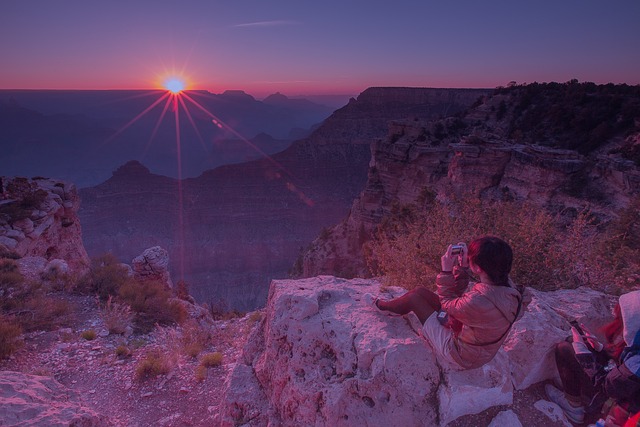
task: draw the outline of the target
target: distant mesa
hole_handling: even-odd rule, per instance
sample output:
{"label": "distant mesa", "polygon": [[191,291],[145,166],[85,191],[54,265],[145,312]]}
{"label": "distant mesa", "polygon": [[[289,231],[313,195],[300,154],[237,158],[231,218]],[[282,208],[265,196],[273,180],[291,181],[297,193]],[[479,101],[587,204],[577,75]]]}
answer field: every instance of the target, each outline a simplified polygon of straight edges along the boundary
{"label": "distant mesa", "polygon": [[263,102],[268,104],[275,105],[286,103],[289,99],[288,97],[284,95],[279,92],[276,93],[271,95],[270,95],[264,99],[263,98]]}
{"label": "distant mesa", "polygon": [[227,90],[220,95],[219,96],[227,98],[231,98],[235,100],[254,101],[256,101],[254,97],[248,94],[242,90]]}
{"label": "distant mesa", "polygon": [[151,173],[149,169],[137,160],[131,160],[126,163],[113,172],[114,177],[118,176],[122,176],[133,177],[143,175],[148,175]]}

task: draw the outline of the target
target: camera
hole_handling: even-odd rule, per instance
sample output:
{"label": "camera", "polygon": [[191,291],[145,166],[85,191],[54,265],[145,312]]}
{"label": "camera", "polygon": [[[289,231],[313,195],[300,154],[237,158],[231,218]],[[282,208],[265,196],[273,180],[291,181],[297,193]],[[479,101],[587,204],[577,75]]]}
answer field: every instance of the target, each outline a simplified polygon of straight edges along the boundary
{"label": "camera", "polygon": [[438,311],[437,318],[438,322],[442,325],[446,325],[448,322],[448,314],[444,311],[440,311],[439,313]]}
{"label": "camera", "polygon": [[464,246],[462,245],[452,245],[451,250],[451,254],[454,255],[459,255],[463,252]]}

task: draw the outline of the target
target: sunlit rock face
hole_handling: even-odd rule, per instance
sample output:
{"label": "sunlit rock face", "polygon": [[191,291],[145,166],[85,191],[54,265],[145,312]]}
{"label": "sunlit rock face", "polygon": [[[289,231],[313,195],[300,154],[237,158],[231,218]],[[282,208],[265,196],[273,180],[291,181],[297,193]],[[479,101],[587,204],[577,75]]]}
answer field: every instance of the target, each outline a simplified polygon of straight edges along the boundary
{"label": "sunlit rock face", "polygon": [[81,271],[88,266],[88,257],[82,242],[81,228],[77,213],[80,201],[76,188],[73,184],[52,179],[38,178],[37,179],[0,177],[0,248],[4,251],[13,251],[22,257],[40,257],[47,261],[58,259],[64,260],[71,270]]}
{"label": "sunlit rock face", "polygon": [[202,302],[226,300],[231,307],[246,310],[263,305],[266,300],[269,279],[286,277],[301,251],[325,228],[337,223],[347,214],[354,199],[364,187],[371,154],[369,145],[387,134],[389,121],[408,116],[427,119],[460,111],[488,92],[483,90],[414,89],[401,88],[371,88],[335,112],[307,139],[299,140],[286,150],[268,158],[241,164],[223,166],[182,182],[153,174],[139,162],[130,162],[118,169],[109,180],[98,186],[81,190],[82,204],[81,216],[85,245],[92,256],[110,251],[127,262],[148,247],[159,245],[169,251],[173,277],[187,281],[194,296]]}
{"label": "sunlit rock face", "polygon": [[315,240],[304,253],[301,277],[323,274],[337,274],[351,277],[369,274],[363,258],[362,247],[385,216],[390,214],[394,206],[410,205],[423,206],[425,193],[442,200],[455,196],[472,196],[484,199],[525,201],[553,212],[582,210],[586,204],[596,216],[611,217],[617,209],[628,206],[632,199],[640,194],[640,168],[638,163],[621,156],[620,152],[637,152],[640,145],[640,120],[627,127],[628,135],[623,138],[617,135],[606,141],[597,149],[587,152],[577,149],[558,148],[553,140],[558,136],[547,130],[524,137],[509,130],[509,112],[500,121],[495,116],[503,101],[515,102],[502,94],[487,98],[458,117],[433,122],[407,119],[393,122],[386,137],[374,142],[367,182],[364,189],[355,200],[348,215],[341,222]]}
{"label": "sunlit rock face", "polygon": [[[256,425],[398,425],[445,425],[463,415],[478,413],[495,406],[512,404],[514,390],[522,390],[535,383],[553,378],[556,373],[552,350],[554,345],[569,336],[569,319],[587,320],[586,313],[600,313],[596,321],[609,320],[614,298],[586,289],[545,293],[532,291],[532,300],[524,315],[514,326],[501,350],[491,362],[480,368],[464,371],[454,371],[437,360],[430,345],[421,335],[419,322],[413,314],[402,317],[390,317],[365,304],[362,297],[367,292],[386,298],[403,294],[403,290],[396,288],[381,290],[379,282],[362,279],[344,280],[329,275],[299,280],[278,280],[272,282],[263,322],[255,327],[243,351],[242,361],[236,365],[226,380],[222,410],[217,421],[224,426],[241,425],[250,421]],[[573,302],[556,311],[568,298]]]}

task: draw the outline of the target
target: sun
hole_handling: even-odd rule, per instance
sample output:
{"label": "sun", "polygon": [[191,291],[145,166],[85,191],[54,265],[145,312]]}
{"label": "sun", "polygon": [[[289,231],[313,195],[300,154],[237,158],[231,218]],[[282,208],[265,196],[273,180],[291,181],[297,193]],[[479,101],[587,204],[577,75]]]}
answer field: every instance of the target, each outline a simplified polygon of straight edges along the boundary
{"label": "sun", "polygon": [[175,95],[178,94],[185,89],[185,85],[186,86],[184,81],[178,78],[168,78],[164,83],[164,87],[170,92]]}

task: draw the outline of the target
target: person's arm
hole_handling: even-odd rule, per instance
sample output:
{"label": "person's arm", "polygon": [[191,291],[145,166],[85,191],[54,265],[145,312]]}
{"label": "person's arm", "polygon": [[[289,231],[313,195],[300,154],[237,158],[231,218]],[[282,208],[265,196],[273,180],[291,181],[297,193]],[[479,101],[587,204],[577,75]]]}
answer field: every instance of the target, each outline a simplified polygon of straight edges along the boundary
{"label": "person's arm", "polygon": [[[436,281],[437,287],[437,292],[440,297],[448,299],[462,296],[469,283],[469,277],[465,267],[468,267],[467,254],[467,247],[463,242],[457,245],[463,247],[461,254],[452,254],[452,245],[449,245],[446,252],[441,258],[441,265],[442,271],[437,277]],[[457,260],[462,266],[455,265]]]}

